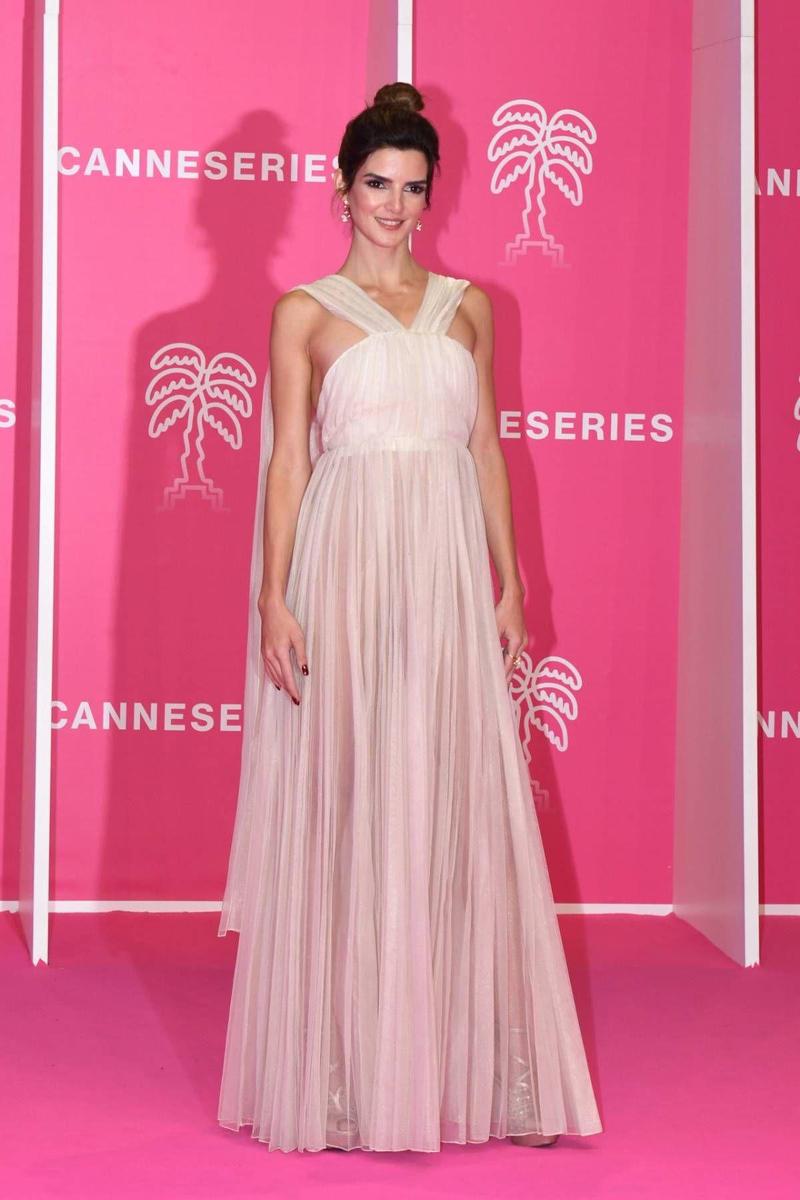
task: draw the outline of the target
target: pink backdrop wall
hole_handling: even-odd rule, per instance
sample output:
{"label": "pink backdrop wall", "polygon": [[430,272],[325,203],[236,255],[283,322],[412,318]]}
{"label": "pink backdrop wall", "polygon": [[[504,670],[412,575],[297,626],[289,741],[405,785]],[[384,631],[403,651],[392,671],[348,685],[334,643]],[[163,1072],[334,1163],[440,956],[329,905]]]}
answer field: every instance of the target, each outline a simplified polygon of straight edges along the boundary
{"label": "pink backdrop wall", "polygon": [[800,510],[800,338],[800,237],[797,230],[800,213],[800,113],[797,102],[797,69],[800,46],[800,8],[791,0],[768,0],[757,5],[757,90],[759,98],[757,126],[758,372],[760,643],[759,715],[762,795],[762,901],[774,904],[800,903],[800,877],[797,848],[800,841],[800,702],[798,698],[800,563],[798,548],[798,514]]}
{"label": "pink backdrop wall", "polygon": [[[318,272],[344,249],[328,207],[333,136],[364,101],[365,61],[371,32],[368,0],[309,7],[190,0],[136,5],[114,0],[102,7],[72,1],[63,17],[61,427],[59,442],[58,637],[55,691],[64,711],[57,712],[54,892],[60,898],[218,898],[222,893],[238,771],[247,589],[260,403],[271,307],[280,291]],[[218,430],[207,424],[200,454],[192,431],[186,470],[192,486],[199,481],[198,461],[216,490],[217,506],[194,489],[165,507],[165,490],[180,476],[185,420],[151,437],[148,390],[176,342],[183,346],[187,395],[221,381],[238,390],[241,413],[217,411]],[[124,729],[101,729],[105,702],[127,706]],[[147,148],[172,156],[166,177],[145,167]],[[117,151],[140,156],[140,172],[117,174]],[[136,702],[153,711],[156,728],[137,727]],[[329,66],[336,57],[334,91]]]}
{"label": "pink backdrop wall", "polygon": [[[415,81],[432,95],[432,115],[444,139],[443,181],[434,213],[415,245],[419,255],[481,284],[494,298],[497,322],[496,383],[527,592],[533,663],[554,654],[575,665],[582,681],[564,750],[538,730],[532,736],[533,775],[542,787],[537,806],[558,900],[671,902],[678,525],[682,390],[691,4],[686,0],[658,6],[629,1],[464,5],[455,0],[417,0]],[[508,102],[522,98],[539,106],[552,148],[541,147],[532,164],[512,155],[532,149],[525,143],[492,159],[489,151]],[[538,110],[520,103],[511,107],[532,119],[517,121],[514,136],[530,136]],[[506,251],[523,233],[528,185],[530,242],[516,256]],[[584,169],[570,170],[569,153],[579,155]]]}
{"label": "pink backdrop wall", "polygon": [[[347,251],[346,231],[330,210],[330,172],[343,125],[375,91],[370,67],[381,32],[369,0],[295,6],[191,2],[91,5],[71,0],[62,17],[60,393],[53,894],[58,898],[219,898],[222,888],[237,780],[247,578],[259,412],[271,305],[287,286],[337,268]],[[415,76],[442,137],[444,167],[413,252],[424,266],[473,279],[492,294],[497,318],[497,393],[528,599],[531,668],[555,655],[571,678],[560,712],[552,688],[520,694],[540,819],[558,900],[669,902],[673,771],[676,578],[690,39],[690,0],[655,6],[623,1],[464,5],[452,0],[416,0]],[[185,424],[151,437],[148,392],[168,346],[185,345],[185,387],[208,387],[207,364],[238,387],[241,412],[204,429],[202,468],[218,492],[218,505],[203,497],[193,440],[186,464],[192,490],[165,506],[165,490],[180,476]],[[494,113],[520,97],[532,103],[522,124],[530,133],[540,104],[552,135],[549,172],[529,147],[523,175],[511,178],[521,159],[489,158]],[[525,184],[532,181],[529,243],[508,252],[524,227]],[[123,728],[102,728],[106,702],[122,715]],[[572,145],[587,169],[570,171],[564,151]],[[551,125],[563,108],[573,129]],[[147,174],[147,149],[161,157]]]}

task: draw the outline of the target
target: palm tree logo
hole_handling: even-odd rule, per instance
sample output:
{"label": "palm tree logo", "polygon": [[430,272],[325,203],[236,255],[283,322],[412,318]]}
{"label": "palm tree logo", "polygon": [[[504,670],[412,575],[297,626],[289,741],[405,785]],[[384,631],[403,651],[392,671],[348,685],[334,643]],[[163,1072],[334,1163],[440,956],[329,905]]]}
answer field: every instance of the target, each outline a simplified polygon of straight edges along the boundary
{"label": "palm tree logo", "polygon": [[231,352],[218,353],[207,363],[203,351],[190,343],[174,342],[156,351],[150,359],[150,367],[156,372],[146,388],[145,402],[154,409],[148,425],[148,436],[157,438],[179,421],[184,422],[180,472],[164,490],[163,508],[173,508],[177,502],[195,493],[218,510],[222,508],[223,492],[206,473],[204,467],[205,453],[203,445],[206,428],[212,429],[234,450],[241,449],[243,438],[240,417],[249,418],[254,410],[250,391],[256,384],[256,374],[252,366],[240,356]]}
{"label": "palm tree logo", "polygon": [[[560,109],[548,120],[545,109],[537,102],[526,99],[515,99],[500,106],[493,115],[492,124],[498,127],[488,147],[489,162],[496,162],[490,185],[492,194],[499,194],[521,177],[525,179],[523,210],[521,214],[522,229],[505,247],[505,258],[500,265],[514,265],[518,257],[526,253],[529,246],[537,246],[556,266],[562,266],[564,248],[545,228],[546,209],[545,200],[546,187],[549,181],[576,207],[583,203],[582,175],[589,175],[593,165],[591,151],[587,148],[596,141],[596,129],[585,115],[573,109]],[[535,203],[537,213],[535,233],[531,232],[529,219]]]}
{"label": "palm tree logo", "polygon": [[578,706],[575,694],[584,684],[576,666],[560,656],[546,656],[535,667],[528,652],[523,652],[519,666],[510,674],[509,693],[521,733],[522,744],[526,762],[531,765],[530,743],[533,729],[538,729],[557,750],[564,752],[568,745],[568,732],[567,721],[573,721],[577,718]]}

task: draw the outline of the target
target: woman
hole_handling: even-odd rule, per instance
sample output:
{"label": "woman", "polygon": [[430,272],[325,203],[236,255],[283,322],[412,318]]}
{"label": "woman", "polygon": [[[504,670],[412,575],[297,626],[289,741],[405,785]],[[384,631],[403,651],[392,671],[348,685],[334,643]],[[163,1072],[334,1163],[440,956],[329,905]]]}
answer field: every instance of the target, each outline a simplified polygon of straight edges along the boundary
{"label": "woman", "polygon": [[[274,308],[255,529],[242,776],[220,931],[240,930],[217,1117],[225,1128],[252,1125],[252,1135],[275,1149],[440,1150],[441,1144],[507,1137],[522,1145],[552,1145],[561,1131],[588,1135],[602,1129],[590,1081],[507,680],[526,639],[506,469],[497,434],[492,379],[492,317],[488,295],[466,280],[425,271],[408,252],[408,237],[429,202],[439,143],[416,88],[395,82],[348,124],[339,153],[336,187],[352,230],[352,244],[341,270],[287,291]],[[491,550],[503,594],[494,606],[488,557]]]}

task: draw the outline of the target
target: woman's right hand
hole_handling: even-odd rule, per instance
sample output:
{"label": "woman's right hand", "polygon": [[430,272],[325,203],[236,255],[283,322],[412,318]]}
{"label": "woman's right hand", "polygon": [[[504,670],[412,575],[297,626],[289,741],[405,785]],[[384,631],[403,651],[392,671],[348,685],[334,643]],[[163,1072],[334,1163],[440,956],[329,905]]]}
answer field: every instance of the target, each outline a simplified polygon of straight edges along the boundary
{"label": "woman's right hand", "polygon": [[266,673],[276,687],[285,689],[296,704],[301,703],[290,655],[293,649],[298,666],[307,676],[308,670],[304,634],[299,624],[282,599],[259,598],[258,606],[261,617],[261,654]]}

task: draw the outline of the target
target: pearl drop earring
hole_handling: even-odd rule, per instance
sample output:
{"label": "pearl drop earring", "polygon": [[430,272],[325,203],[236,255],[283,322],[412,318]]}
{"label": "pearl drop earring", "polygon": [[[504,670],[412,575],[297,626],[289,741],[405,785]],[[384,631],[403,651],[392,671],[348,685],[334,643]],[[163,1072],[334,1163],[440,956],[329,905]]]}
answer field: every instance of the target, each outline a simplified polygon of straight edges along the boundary
{"label": "pearl drop earring", "polygon": [[347,200],[344,201],[344,211],[339,218],[344,222],[350,221],[351,217],[349,208],[349,204]]}
{"label": "pearl drop earring", "polygon": [[418,219],[415,227],[417,231],[421,231],[423,227],[422,224],[421,220]]}

